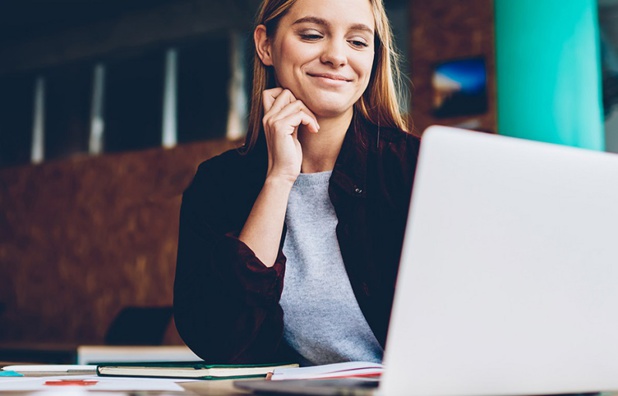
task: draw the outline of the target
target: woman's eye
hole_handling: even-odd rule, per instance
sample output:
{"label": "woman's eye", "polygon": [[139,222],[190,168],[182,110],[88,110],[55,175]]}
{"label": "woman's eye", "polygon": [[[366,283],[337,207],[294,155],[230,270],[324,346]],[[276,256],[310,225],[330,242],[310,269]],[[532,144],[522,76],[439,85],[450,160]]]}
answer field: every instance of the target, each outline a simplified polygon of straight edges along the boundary
{"label": "woman's eye", "polygon": [[349,41],[352,46],[359,48],[364,48],[368,47],[368,44],[366,42],[358,40],[351,40]]}
{"label": "woman's eye", "polygon": [[321,39],[322,37],[321,35],[313,33],[302,33],[304,34],[300,34],[300,37],[305,40],[311,41],[315,41]]}

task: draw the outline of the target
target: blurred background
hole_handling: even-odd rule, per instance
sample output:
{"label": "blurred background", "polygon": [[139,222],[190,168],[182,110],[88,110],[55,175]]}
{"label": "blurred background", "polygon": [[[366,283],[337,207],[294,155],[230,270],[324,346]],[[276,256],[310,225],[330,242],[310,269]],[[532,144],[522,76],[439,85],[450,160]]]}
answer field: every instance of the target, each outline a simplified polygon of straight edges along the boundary
{"label": "blurred background", "polygon": [[[250,31],[259,0],[212,1],[205,0],[4,0],[0,4],[0,166],[5,167],[69,157],[76,155],[135,150],[163,145],[167,146],[218,137],[238,138],[243,136],[246,123],[248,91],[250,87],[252,52]],[[413,58],[449,45],[432,38],[426,43],[410,43],[411,28],[430,30],[429,22],[419,21],[419,26],[411,26],[416,15],[422,15],[426,9],[459,8],[459,3],[427,6],[425,1],[384,0],[393,26],[404,70],[415,85],[423,83],[413,73],[411,62]],[[599,43],[601,54],[604,114],[609,121],[616,99],[616,80],[618,57],[618,0],[598,0]],[[434,24],[448,23],[454,32],[474,12],[475,2],[468,9],[454,15],[449,22],[446,10],[440,15],[429,14]],[[401,106],[410,110],[409,97],[403,97]],[[481,127],[495,131],[498,126],[481,123]],[[412,16],[410,3],[422,10]],[[609,138],[611,152],[615,146],[613,132]],[[427,126],[427,122],[419,122],[418,134]],[[425,115],[421,106],[417,117],[422,121]],[[418,54],[412,53],[414,45],[419,48]],[[420,91],[419,101],[427,102]],[[486,55],[480,47],[475,53]]]}
{"label": "blurred background", "polygon": [[[158,0],[71,0],[66,1],[4,0],[0,7],[0,166],[13,166],[39,160],[52,160],[81,154],[126,151],[221,137],[240,138],[246,130],[247,94],[250,86],[252,53],[250,32],[259,1],[253,0],[216,1]],[[406,0],[389,0],[387,4],[396,26],[401,48],[406,51]]]}
{"label": "blurred background", "polygon": [[[246,129],[253,52],[251,30],[259,0],[0,0],[0,344],[32,343],[105,344],[115,318],[127,307],[162,308],[171,306],[180,198],[200,162],[240,143]],[[384,0],[393,28],[406,80],[401,106],[414,122],[417,136],[430,124],[441,124],[599,150],[618,152],[618,0],[517,0]],[[182,344],[170,318],[159,337],[150,337],[148,343]]]}

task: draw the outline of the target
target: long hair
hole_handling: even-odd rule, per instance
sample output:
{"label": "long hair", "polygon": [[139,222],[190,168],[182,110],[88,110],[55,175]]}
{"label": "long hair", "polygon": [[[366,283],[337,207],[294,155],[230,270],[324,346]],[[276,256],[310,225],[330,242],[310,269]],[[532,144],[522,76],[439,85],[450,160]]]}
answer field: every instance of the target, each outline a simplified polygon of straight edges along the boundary
{"label": "long hair", "polygon": [[[376,26],[375,37],[375,50],[374,61],[369,83],[367,88],[355,105],[355,110],[371,123],[386,127],[398,128],[404,131],[409,131],[407,118],[402,114],[399,104],[398,99],[403,92],[402,74],[399,67],[399,57],[394,48],[392,31],[383,4],[383,0],[368,0],[371,4]],[[265,66],[261,61],[256,51],[254,51],[253,72],[253,80],[248,130],[244,148],[246,152],[253,148],[263,128],[262,121],[264,116],[262,91],[276,87],[274,71],[273,66]],[[298,0],[263,0],[257,14],[254,28],[261,24],[266,25],[266,30],[269,37],[274,37],[280,20],[294,4]]]}

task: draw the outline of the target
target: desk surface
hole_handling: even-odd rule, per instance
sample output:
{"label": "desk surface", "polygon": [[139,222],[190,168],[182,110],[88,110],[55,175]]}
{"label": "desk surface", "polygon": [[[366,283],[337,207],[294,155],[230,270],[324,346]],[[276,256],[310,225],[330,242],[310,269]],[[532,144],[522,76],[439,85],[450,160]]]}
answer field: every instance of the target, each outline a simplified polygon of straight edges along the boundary
{"label": "desk surface", "polygon": [[198,395],[219,396],[227,396],[246,395],[250,393],[234,388],[233,384],[234,380],[221,380],[219,381],[201,381],[181,383],[179,384],[188,391]]}
{"label": "desk surface", "polygon": [[[177,382],[185,391],[138,391],[134,392],[126,391],[121,391],[105,392],[106,394],[131,395],[139,394],[141,396],[199,395],[210,396],[246,396],[252,394],[248,392],[234,387],[234,382],[239,380],[227,380],[209,381],[205,380],[203,381]],[[59,395],[58,389],[54,389],[49,391],[4,391],[0,393],[5,394],[11,394],[27,396],[31,395],[35,395],[39,396],[47,394],[52,395]],[[605,392],[595,395],[604,396],[618,396],[618,392]],[[79,395],[87,395],[91,392],[79,392]],[[99,393],[93,390],[92,395],[95,396]],[[15,379],[15,377],[7,377],[6,379]],[[572,396],[584,396],[584,394]],[[2,382],[3,378],[0,378],[0,382]],[[0,364],[1,368],[4,364]]]}
{"label": "desk surface", "polygon": [[[220,396],[238,396],[247,395],[251,393],[238,389],[236,389],[233,384],[235,380],[219,380],[217,381],[201,381],[177,382],[178,385],[185,389],[185,392],[179,391],[169,392],[171,391],[142,391],[136,392],[118,391],[108,393],[113,394],[124,395],[137,393],[140,395],[194,395]],[[48,392],[39,390],[35,391],[0,391],[3,394],[30,395],[40,395],[49,393],[51,395],[58,395],[58,389],[53,389]],[[0,383],[5,380],[10,380],[31,379],[35,376],[26,376],[27,377],[0,377]],[[0,367],[16,363],[14,362],[0,362]],[[86,395],[90,392],[78,393],[81,395]],[[47,376],[36,376],[38,378],[42,378]],[[50,375],[49,377],[55,377],[55,375]],[[91,394],[96,395],[97,391]],[[144,380],[142,377],[138,380]]]}
{"label": "desk surface", "polygon": [[[105,394],[131,395],[136,394],[145,396],[150,395],[154,396],[158,395],[162,396],[177,395],[193,395],[216,396],[246,396],[251,393],[235,388],[233,385],[234,380],[222,380],[218,381],[201,381],[178,383],[181,387],[185,389],[185,392],[179,391],[169,392],[171,391],[148,391],[130,392],[114,391],[112,392],[106,391]],[[58,389],[53,389],[48,392],[39,390],[35,391],[2,391],[1,394],[30,395],[35,395],[40,396],[45,394],[58,395]],[[92,396],[96,396],[99,392],[92,392]],[[81,395],[86,395],[90,392],[78,393]]]}

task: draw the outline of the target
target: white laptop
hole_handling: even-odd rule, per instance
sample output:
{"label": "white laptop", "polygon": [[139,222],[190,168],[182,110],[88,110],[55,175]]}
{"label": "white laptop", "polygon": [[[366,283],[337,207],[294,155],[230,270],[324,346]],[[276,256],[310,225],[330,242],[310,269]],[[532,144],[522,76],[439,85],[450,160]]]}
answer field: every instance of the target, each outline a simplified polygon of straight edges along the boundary
{"label": "white laptop", "polygon": [[386,396],[411,395],[502,395],[578,393],[618,389],[618,155],[443,127],[430,127],[423,136],[384,360],[385,370],[376,393]]}

